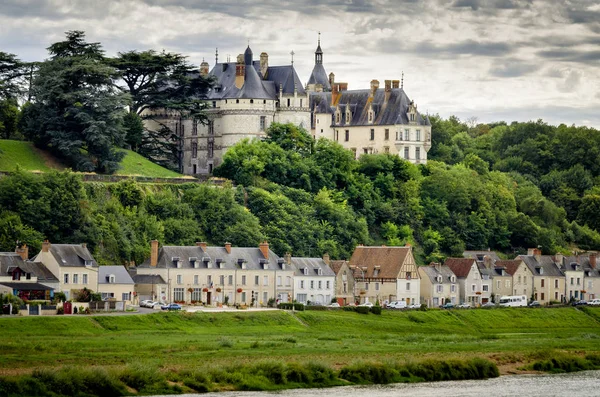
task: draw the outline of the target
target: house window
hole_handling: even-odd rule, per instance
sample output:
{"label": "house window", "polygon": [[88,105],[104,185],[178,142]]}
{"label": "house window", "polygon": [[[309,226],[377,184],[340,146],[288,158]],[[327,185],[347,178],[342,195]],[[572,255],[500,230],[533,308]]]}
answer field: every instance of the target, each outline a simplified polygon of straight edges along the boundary
{"label": "house window", "polygon": [[501,287],[501,281],[499,280],[497,280],[497,289],[500,289]]}
{"label": "house window", "polygon": [[402,135],[401,131],[396,131],[396,141],[400,141],[401,139],[401,133]]}
{"label": "house window", "polygon": [[405,141],[409,141],[410,134],[410,130],[409,129],[405,129],[404,134],[404,139]]}
{"label": "house window", "polygon": [[311,280],[310,283],[310,289],[314,289],[314,280]]}
{"label": "house window", "polygon": [[[545,301],[545,293],[542,293],[540,294],[542,302],[544,299]],[[577,290],[576,293],[577,295]]]}
{"label": "house window", "polygon": [[176,283],[179,284],[183,284],[182,274],[181,276],[180,274],[176,276]]}
{"label": "house window", "polygon": [[194,136],[196,136],[198,131],[198,122],[195,118],[193,121],[192,134]]}
{"label": "house window", "polygon": [[320,279],[318,282],[318,289],[322,289],[322,282]]}
{"label": "house window", "polygon": [[184,293],[184,288],[174,288],[174,301],[183,301],[185,300]]}
{"label": "house window", "polygon": [[364,148],[363,150],[364,154],[368,154],[368,148]]}
{"label": "house window", "polygon": [[197,158],[197,151],[198,153],[197,143],[195,142],[193,142],[191,146],[192,156],[193,159]]}
{"label": "house window", "polygon": [[64,284],[69,284],[69,274],[64,274]]}
{"label": "house window", "polygon": [[409,280],[412,278],[412,273],[410,272],[406,272],[406,279]]}
{"label": "house window", "polygon": [[575,278],[571,277],[570,282],[571,285],[574,285],[574,279]]}
{"label": "house window", "polygon": [[208,124],[208,132],[209,136],[213,136],[214,134],[214,123],[213,121],[209,121]]}
{"label": "house window", "polygon": [[198,275],[194,275],[193,279],[193,283],[194,285],[198,285],[199,283],[199,277]]}
{"label": "house window", "polygon": [[220,275],[219,280],[220,280],[219,284],[222,285],[226,284],[225,283],[225,277],[224,275]]}
{"label": "house window", "polygon": [[579,287],[580,283],[580,278],[577,278],[577,284]]}
{"label": "house window", "polygon": [[87,285],[88,283],[88,274],[82,274],[82,284]]}
{"label": "house window", "polygon": [[287,276],[286,279],[286,285],[287,287],[291,286],[291,284],[292,278],[289,276]]}
{"label": "house window", "polygon": [[266,127],[266,116],[260,116],[260,131],[264,131]]}
{"label": "house window", "polygon": [[437,292],[438,293],[443,293],[443,285],[438,285],[436,286]]}
{"label": "house window", "polygon": [[329,289],[330,289],[330,281],[326,281],[326,288]]}
{"label": "house window", "polygon": [[389,129],[385,129],[384,132],[384,138],[385,140],[389,140]]}
{"label": "house window", "polygon": [[505,280],[505,288],[510,288],[510,280]]}
{"label": "house window", "polygon": [[451,285],[451,292],[454,293],[455,293],[456,290],[456,286],[455,285]]}
{"label": "house window", "polygon": [[407,282],[406,285],[406,291],[410,291],[410,282]]}
{"label": "house window", "polygon": [[521,280],[522,282],[521,277],[519,274],[518,279],[518,284],[521,284]]}
{"label": "house window", "polygon": [[245,304],[246,300],[246,292],[242,292],[241,297],[242,302],[244,302]]}
{"label": "house window", "polygon": [[365,285],[365,290],[368,291],[369,287],[369,283],[366,282]]}
{"label": "house window", "polygon": [[370,140],[374,140],[375,138],[375,131],[374,129],[370,129]]}
{"label": "house window", "polygon": [[339,130],[336,130],[336,141],[339,141]]}
{"label": "house window", "polygon": [[353,156],[355,160],[356,159],[357,149],[355,148],[351,148],[351,151],[353,152]]}
{"label": "house window", "polygon": [[559,281],[557,278],[555,281],[555,286],[553,287],[558,288],[559,286]]}
{"label": "house window", "polygon": [[201,295],[202,291],[201,288],[194,288],[192,293],[191,296],[191,300],[194,301],[201,301],[202,299]]}
{"label": "house window", "polygon": [[306,266],[303,270],[304,275],[308,275],[308,269]]}
{"label": "house window", "polygon": [[268,276],[264,275],[266,276],[263,276],[263,284],[264,286],[268,286],[269,285],[268,280]]}
{"label": "house window", "polygon": [[259,284],[259,276],[257,276],[259,275],[255,276],[255,280],[254,284],[258,286]]}
{"label": "house window", "polygon": [[78,284],[79,279],[79,275],[77,274],[73,274],[73,284]]}
{"label": "house window", "polygon": [[281,276],[277,276],[277,286],[282,286],[282,278]]}
{"label": "house window", "polygon": [[415,121],[415,115],[416,114],[412,113],[410,115],[410,121]]}
{"label": "house window", "polygon": [[242,285],[246,285],[246,275],[243,275],[242,278]]}
{"label": "house window", "polygon": [[472,292],[475,292],[476,290],[476,285],[474,284],[472,284]]}
{"label": "house window", "polygon": [[253,104],[254,102],[254,100],[252,99],[250,99],[250,104]]}
{"label": "house window", "polygon": [[263,303],[266,303],[268,300],[268,292],[263,292]]}
{"label": "house window", "polygon": [[228,285],[233,285],[233,277],[234,276],[230,275],[228,277]]}
{"label": "house window", "polygon": [[482,287],[482,291],[484,292],[488,292],[489,290],[489,286],[487,285],[483,285]]}
{"label": "house window", "polygon": [[416,132],[416,141],[421,141],[421,131],[417,129]]}
{"label": "house window", "polygon": [[390,153],[390,149],[389,146],[385,146],[384,149],[384,153],[388,154]]}
{"label": "house window", "polygon": [[302,303],[306,303],[307,301],[307,294],[297,294],[297,298],[298,302]]}
{"label": "house window", "polygon": [[543,279],[541,279],[541,287],[544,288],[545,286],[545,280]]}
{"label": "house window", "polygon": [[415,158],[418,160],[420,160],[420,148],[418,147],[416,148],[415,149]]}
{"label": "house window", "polygon": [[375,285],[375,290],[378,291],[379,291],[380,287],[380,283],[378,282],[376,282]]}
{"label": "house window", "polygon": [[349,141],[349,130],[345,130],[345,141]]}
{"label": "house window", "polygon": [[409,158],[409,149],[410,148],[406,147],[404,149],[404,158],[408,160]]}
{"label": "house window", "polygon": [[130,293],[122,293],[122,301],[127,301],[131,300],[130,295]]}
{"label": "house window", "polygon": [[555,292],[555,298],[553,299],[558,300],[558,292]]}
{"label": "house window", "polygon": [[303,289],[304,289],[304,280],[300,280],[300,288]]}
{"label": "house window", "polygon": [[370,111],[369,114],[369,122],[372,122],[373,118],[373,112]]}
{"label": "house window", "polygon": [[212,101],[212,107],[215,108],[216,108],[217,102],[216,101]]}

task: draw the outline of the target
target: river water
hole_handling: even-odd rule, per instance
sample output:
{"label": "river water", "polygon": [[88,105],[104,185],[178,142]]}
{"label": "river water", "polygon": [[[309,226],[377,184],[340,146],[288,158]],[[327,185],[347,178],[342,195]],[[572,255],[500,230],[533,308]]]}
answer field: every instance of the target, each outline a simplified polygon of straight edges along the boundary
{"label": "river water", "polygon": [[475,396],[479,397],[500,396],[600,396],[600,371],[586,371],[568,374],[548,375],[521,375],[507,376],[486,380],[434,382],[411,384],[400,384],[369,386],[351,386],[320,389],[301,389],[272,392],[230,392],[181,395],[185,397],[300,397],[308,396],[323,397],[386,397],[405,396],[418,397],[441,396],[445,397],[464,396]]}

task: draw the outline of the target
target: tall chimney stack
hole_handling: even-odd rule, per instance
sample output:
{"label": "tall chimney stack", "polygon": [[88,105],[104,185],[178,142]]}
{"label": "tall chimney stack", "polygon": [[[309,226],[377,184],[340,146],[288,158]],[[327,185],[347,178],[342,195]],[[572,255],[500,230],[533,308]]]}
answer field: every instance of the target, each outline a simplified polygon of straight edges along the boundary
{"label": "tall chimney stack", "polygon": [[229,255],[231,252],[231,243],[226,241],[224,245],[227,252]]}
{"label": "tall chimney stack", "polygon": [[328,265],[330,265],[330,257],[328,253],[325,253],[323,256],[323,261]]}
{"label": "tall chimney stack", "polygon": [[245,76],[245,71],[244,56],[241,54],[237,56],[236,71],[235,86],[239,89],[241,89],[244,84]]}
{"label": "tall chimney stack", "polygon": [[284,262],[289,265],[291,264],[291,254],[290,252],[286,252],[284,256]]}
{"label": "tall chimney stack", "polygon": [[158,248],[159,244],[157,240],[151,240],[151,250],[150,265],[151,267],[155,267],[157,266],[158,254]]}
{"label": "tall chimney stack", "polygon": [[204,77],[208,76],[209,72],[209,65],[207,62],[203,60],[203,61],[200,65],[200,74],[203,78]]}
{"label": "tall chimney stack", "polygon": [[207,243],[205,242],[196,242],[196,246],[201,248],[204,251],[206,251],[207,247]]}
{"label": "tall chimney stack", "polygon": [[50,246],[51,248],[51,243],[47,240],[45,240],[42,244],[42,252],[49,252]]}
{"label": "tall chimney stack", "polygon": [[339,94],[339,88],[337,84],[334,84],[333,86],[332,84],[331,101],[332,101],[331,106],[335,106],[337,105],[337,101]]}
{"label": "tall chimney stack", "polygon": [[335,76],[333,72],[332,71],[329,75],[329,82],[332,87],[335,81]]}
{"label": "tall chimney stack", "polygon": [[268,67],[268,55],[266,52],[262,52],[260,55],[260,68],[261,76],[263,79],[266,78]]}
{"label": "tall chimney stack", "polygon": [[370,85],[370,97],[374,97],[374,96],[376,92],[379,87],[379,81],[374,79],[375,80],[371,80]]}
{"label": "tall chimney stack", "polygon": [[399,80],[392,80],[392,89],[397,89],[399,88],[399,84],[400,84]]}
{"label": "tall chimney stack", "polygon": [[29,259],[28,254],[28,246],[25,244],[23,244],[23,245],[19,247],[19,246],[16,247],[15,252],[25,261]]}
{"label": "tall chimney stack", "polygon": [[590,253],[589,258],[590,267],[594,269],[596,269],[596,253]]}
{"label": "tall chimney stack", "polygon": [[264,257],[268,260],[269,254],[269,245],[267,241],[265,241],[259,244],[259,248]]}

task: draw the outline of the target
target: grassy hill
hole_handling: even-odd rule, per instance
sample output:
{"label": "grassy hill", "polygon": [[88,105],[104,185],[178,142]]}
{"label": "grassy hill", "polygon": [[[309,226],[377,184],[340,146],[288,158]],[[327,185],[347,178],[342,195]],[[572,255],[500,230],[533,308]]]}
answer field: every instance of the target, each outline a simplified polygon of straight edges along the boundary
{"label": "grassy hill", "polygon": [[[18,166],[22,169],[29,171],[36,171],[47,172],[53,169],[62,170],[66,168],[59,160],[47,152],[36,148],[31,142],[8,140],[0,140],[0,171],[14,171]],[[140,176],[158,178],[180,178],[185,176],[157,165],[140,155],[129,150],[123,150],[127,153],[121,163],[121,167],[116,173],[117,175],[132,176]]]}

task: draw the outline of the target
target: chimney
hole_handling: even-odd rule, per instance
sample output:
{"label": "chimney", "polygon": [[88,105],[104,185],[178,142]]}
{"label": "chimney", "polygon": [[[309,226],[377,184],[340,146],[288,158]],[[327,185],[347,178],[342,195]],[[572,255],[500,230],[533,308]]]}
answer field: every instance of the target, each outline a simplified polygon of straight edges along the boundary
{"label": "chimney", "polygon": [[493,262],[491,257],[487,255],[485,255],[483,259],[484,266],[488,269],[491,269]]}
{"label": "chimney", "polygon": [[323,256],[323,261],[328,265],[330,265],[330,257],[328,253],[325,253]]}
{"label": "chimney", "polygon": [[200,65],[200,74],[203,78],[204,77],[208,76],[209,72],[209,65],[207,62],[203,60],[203,61]]}
{"label": "chimney", "polygon": [[157,240],[151,240],[151,250],[150,265],[151,267],[155,267],[157,266],[158,254],[158,245],[159,245]]}
{"label": "chimney", "polygon": [[391,80],[385,80],[385,103],[387,103],[391,94]]}
{"label": "chimney", "polygon": [[196,246],[201,248],[204,252],[205,250],[206,252],[207,244],[206,242],[196,242]]}
{"label": "chimney", "polygon": [[15,252],[20,255],[23,260],[25,261],[29,259],[28,256],[28,246],[25,244],[24,243],[21,247],[17,246]]}
{"label": "chimney", "polygon": [[399,87],[399,80],[392,80],[392,89],[398,89]]}
{"label": "chimney", "polygon": [[534,255],[537,261],[538,259],[538,262],[541,258],[541,250],[537,249],[534,249]]}
{"label": "chimney", "polygon": [[333,72],[332,71],[329,75],[329,82],[331,86],[333,86],[335,81],[335,76]]}
{"label": "chimney", "polygon": [[51,248],[51,243],[47,240],[45,240],[42,244],[42,252],[49,252],[50,246]]}
{"label": "chimney", "polygon": [[269,245],[267,241],[265,241],[259,244],[259,248],[264,257],[268,260],[269,254]]}
{"label": "chimney", "polygon": [[348,89],[348,83],[344,82],[337,83],[338,85],[338,90],[341,91],[347,91]]}
{"label": "chimney", "polygon": [[527,255],[527,256],[531,256],[535,255],[535,253],[536,249],[534,248],[528,248]]}
{"label": "chimney", "polygon": [[284,260],[286,264],[290,265],[291,263],[291,254],[290,252],[286,252],[284,256]]}
{"label": "chimney", "polygon": [[332,101],[331,106],[336,106],[339,93],[337,84],[334,84],[332,87],[331,100]]}
{"label": "chimney", "polygon": [[260,55],[260,69],[261,75],[263,79],[266,78],[268,67],[268,55],[266,52],[262,52]]}
{"label": "chimney", "polygon": [[557,252],[555,255],[555,261],[558,265],[562,265],[564,257],[563,257],[562,253]]}
{"label": "chimney", "polygon": [[225,248],[228,254],[232,253],[231,252],[231,243],[229,242],[225,242]]}
{"label": "chimney", "polygon": [[245,75],[245,71],[244,56],[241,54],[237,56],[236,71],[235,86],[239,89],[241,89],[244,84]]}
{"label": "chimney", "polygon": [[590,253],[589,255],[589,259],[590,267],[594,269],[596,269],[596,253]]}
{"label": "chimney", "polygon": [[370,85],[370,97],[373,98],[376,92],[379,87],[379,81],[377,80],[371,80]]}
{"label": "chimney", "polygon": [[81,247],[85,249],[86,247],[87,249],[87,244],[85,243],[81,243]]}

